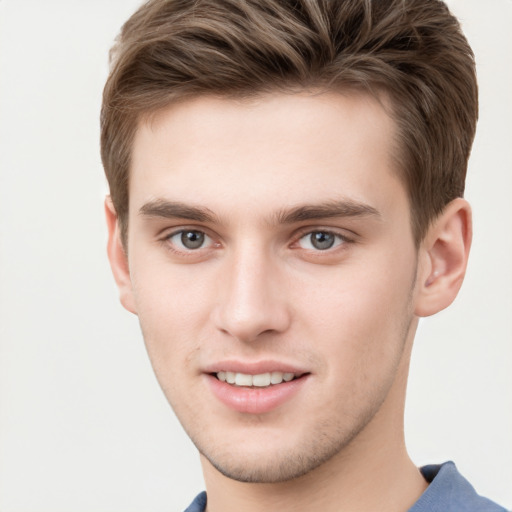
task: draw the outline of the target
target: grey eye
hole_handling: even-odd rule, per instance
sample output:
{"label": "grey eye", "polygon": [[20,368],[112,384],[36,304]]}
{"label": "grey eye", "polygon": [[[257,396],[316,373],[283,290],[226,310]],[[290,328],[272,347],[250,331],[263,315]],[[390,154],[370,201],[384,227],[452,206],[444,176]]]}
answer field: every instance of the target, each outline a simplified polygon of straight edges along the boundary
{"label": "grey eye", "polygon": [[314,231],[309,233],[304,236],[299,240],[299,244],[302,248],[312,250],[319,250],[321,251],[330,249],[343,243],[343,240],[341,236],[327,231]]}
{"label": "grey eye", "polygon": [[188,230],[186,231],[182,231],[180,237],[181,244],[188,249],[197,249],[202,247],[205,241],[206,236],[203,232],[192,230]]}
{"label": "grey eye", "polygon": [[190,251],[204,248],[213,244],[212,240],[208,235],[203,232],[198,230],[188,229],[177,231],[167,237],[168,242],[179,251]]}
{"label": "grey eye", "polygon": [[331,248],[334,245],[335,239],[334,235],[330,233],[319,232],[315,232],[310,235],[311,242],[312,246],[320,250],[323,250]]}

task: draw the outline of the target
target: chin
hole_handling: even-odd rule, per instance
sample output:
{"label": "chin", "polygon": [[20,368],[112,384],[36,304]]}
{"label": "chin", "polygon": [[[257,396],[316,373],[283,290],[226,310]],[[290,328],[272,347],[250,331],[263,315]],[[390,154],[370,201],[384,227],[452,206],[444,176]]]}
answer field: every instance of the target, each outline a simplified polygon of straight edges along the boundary
{"label": "chin", "polygon": [[241,449],[239,443],[233,443],[228,447],[206,450],[195,443],[200,452],[219,473],[233,480],[248,483],[276,483],[290,481],[301,477],[311,472],[342,452],[357,434],[357,431],[343,434],[338,431],[334,436],[320,429],[314,439],[304,439],[288,446],[283,446],[283,442],[277,447],[271,443],[258,443],[251,452],[247,445]]}
{"label": "chin", "polygon": [[253,461],[243,460],[241,456],[238,460],[222,461],[205,456],[216,470],[228,478],[241,482],[250,483],[276,483],[290,481],[305,475],[319,466],[329,458],[311,457],[307,458],[302,454],[293,456],[295,455],[282,456],[266,462],[261,460],[261,457]]}

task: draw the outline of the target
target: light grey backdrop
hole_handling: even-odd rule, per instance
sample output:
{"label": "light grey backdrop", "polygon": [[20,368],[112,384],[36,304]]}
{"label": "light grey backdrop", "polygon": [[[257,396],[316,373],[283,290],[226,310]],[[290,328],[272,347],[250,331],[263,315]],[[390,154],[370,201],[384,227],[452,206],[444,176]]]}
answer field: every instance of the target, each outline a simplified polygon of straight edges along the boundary
{"label": "light grey backdrop", "polygon": [[[106,233],[101,205],[106,191],[98,150],[100,93],[107,73],[107,52],[121,24],[140,2],[133,0],[0,0],[0,511],[5,512],[181,511],[203,485],[196,453],[176,422],[154,379],[143,346],[136,319],[121,309],[105,255]],[[477,55],[481,92],[481,117],[470,168],[467,196],[474,206],[475,239],[468,277],[458,300],[449,310],[421,324],[413,359],[406,417],[408,445],[417,464],[453,459],[480,492],[512,507],[512,157],[511,42],[512,8],[511,0],[453,0],[449,3],[460,18]]]}

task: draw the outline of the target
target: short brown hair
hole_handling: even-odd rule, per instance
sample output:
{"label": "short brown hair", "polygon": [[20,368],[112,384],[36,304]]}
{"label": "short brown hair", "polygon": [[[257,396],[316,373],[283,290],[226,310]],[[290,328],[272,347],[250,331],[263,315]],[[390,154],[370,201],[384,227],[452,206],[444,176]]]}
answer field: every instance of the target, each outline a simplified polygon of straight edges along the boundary
{"label": "short brown hair", "polygon": [[262,94],[273,91],[292,91],[315,88],[330,90],[358,89],[376,95],[384,93],[390,98],[398,136],[398,170],[409,193],[414,237],[419,244],[429,225],[450,201],[463,195],[467,163],[475,131],[478,107],[474,57],[457,21],[442,1],[433,0],[149,0],[126,22],[111,52],[111,71],[104,90],[101,118],[101,154],[114,206],[126,241],[129,198],[128,190],[131,146],[140,119],[180,99],[208,94],[238,97]]}

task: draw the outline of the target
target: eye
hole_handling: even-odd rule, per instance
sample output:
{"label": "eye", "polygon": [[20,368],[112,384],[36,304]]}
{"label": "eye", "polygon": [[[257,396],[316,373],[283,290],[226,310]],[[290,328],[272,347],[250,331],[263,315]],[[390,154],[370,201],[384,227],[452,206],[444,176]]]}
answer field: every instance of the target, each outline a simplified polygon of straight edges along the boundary
{"label": "eye", "polygon": [[346,240],[341,235],[326,231],[313,231],[300,238],[297,244],[303,249],[324,251],[341,245]]}
{"label": "eye", "polygon": [[202,231],[194,230],[181,230],[171,234],[167,239],[172,245],[178,248],[178,250],[182,249],[187,250],[195,250],[210,246],[212,242],[211,238]]}

